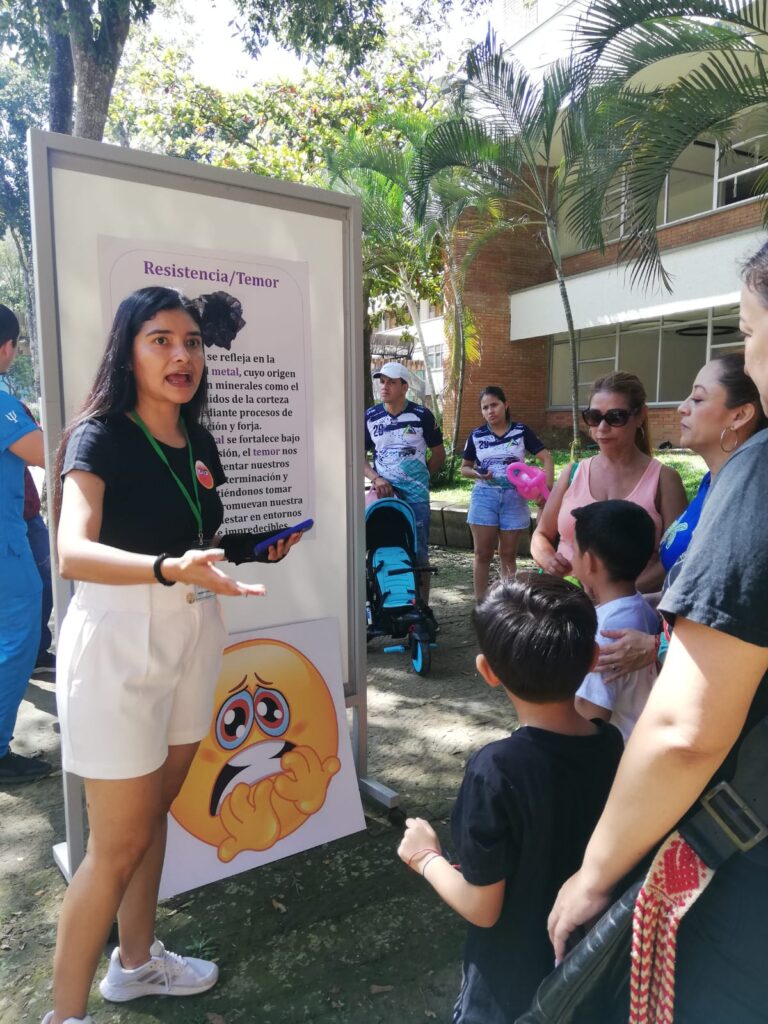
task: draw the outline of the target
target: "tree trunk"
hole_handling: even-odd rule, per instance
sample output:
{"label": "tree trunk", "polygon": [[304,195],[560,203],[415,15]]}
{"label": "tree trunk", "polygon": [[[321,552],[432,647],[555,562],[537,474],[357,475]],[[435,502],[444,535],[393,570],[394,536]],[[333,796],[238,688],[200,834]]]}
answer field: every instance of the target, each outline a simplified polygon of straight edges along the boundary
{"label": "tree trunk", "polygon": [[74,68],[70,40],[66,30],[65,14],[61,3],[55,0],[43,6],[50,60],[48,79],[49,103],[49,129],[54,132],[72,135],[74,98]]}
{"label": "tree trunk", "polygon": [[34,283],[30,258],[18,233],[13,228],[9,229],[17,252],[24,284],[26,320],[29,332],[30,354],[32,363],[35,389],[38,394],[40,393],[40,378],[38,337],[34,291]]}
{"label": "tree trunk", "polygon": [[363,291],[363,364],[364,406],[366,410],[374,405],[371,371],[371,348],[372,326],[369,309],[370,301],[370,288],[369,284],[364,284]]}
{"label": "tree trunk", "polygon": [[435,387],[434,380],[428,360],[428,356],[424,339],[418,301],[408,287],[407,281],[401,272],[401,287],[408,311],[417,334],[420,349],[425,366],[425,372],[429,387],[433,397],[438,425],[442,422],[442,403]]}
{"label": "tree trunk", "polygon": [[112,90],[124,47],[131,26],[130,5],[126,0],[113,0],[99,3],[100,20],[97,36],[93,34],[90,0],[69,0],[68,6],[70,38],[76,87],[76,102],[74,132],[75,136],[102,141]]}
{"label": "tree trunk", "polygon": [[569,339],[572,429],[572,439],[570,455],[572,460],[577,460],[581,452],[581,440],[579,424],[578,376],[577,345],[570,302],[561,266],[556,263],[555,268],[561,299],[565,314]]}
{"label": "tree trunk", "polygon": [[571,306],[568,294],[554,221],[547,218],[547,245],[551,254],[566,321],[569,340],[570,370],[571,409],[572,423],[572,440],[570,448],[570,455],[572,460],[577,460],[581,452],[581,440],[579,424],[578,371],[577,345]]}
{"label": "tree trunk", "polygon": [[448,258],[448,272],[452,291],[453,325],[452,377],[455,382],[454,420],[452,428],[450,463],[448,479],[452,483],[456,479],[457,469],[456,457],[458,449],[466,365],[466,352],[465,348],[463,298],[452,256],[449,251]]}
{"label": "tree trunk", "polygon": [[75,49],[74,67],[77,90],[77,101],[75,113],[74,136],[101,141],[103,137],[111,94],[118,66],[109,67],[99,63],[84,51]]}

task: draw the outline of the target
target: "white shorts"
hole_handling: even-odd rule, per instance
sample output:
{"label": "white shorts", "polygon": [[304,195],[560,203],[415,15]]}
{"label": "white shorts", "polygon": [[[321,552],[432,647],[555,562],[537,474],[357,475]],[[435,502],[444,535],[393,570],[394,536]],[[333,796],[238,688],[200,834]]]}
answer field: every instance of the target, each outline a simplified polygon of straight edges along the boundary
{"label": "white shorts", "polygon": [[197,600],[194,588],[177,584],[172,587],[150,584],[116,586],[79,582],[63,622],[57,649],[57,701],[61,730],[63,768],[83,777],[97,779],[127,779],[151,773],[164,763],[170,746],[198,742],[210,729],[214,693],[227,634],[216,598]]}

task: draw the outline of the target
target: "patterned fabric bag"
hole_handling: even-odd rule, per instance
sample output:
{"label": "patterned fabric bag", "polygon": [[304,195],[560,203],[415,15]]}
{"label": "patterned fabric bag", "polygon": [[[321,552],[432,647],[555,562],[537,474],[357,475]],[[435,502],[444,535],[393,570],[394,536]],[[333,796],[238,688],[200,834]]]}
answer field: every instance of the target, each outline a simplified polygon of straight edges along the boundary
{"label": "patterned fabric bag", "polygon": [[738,748],[735,772],[730,782],[720,781],[700,798],[692,815],[664,840],[643,876],[632,883],[539,987],[529,1010],[514,1024],[655,1024],[673,1024],[676,940],[680,921],[709,883],[718,867],[735,854],[748,851],[768,836],[768,718],[764,718],[751,729]]}

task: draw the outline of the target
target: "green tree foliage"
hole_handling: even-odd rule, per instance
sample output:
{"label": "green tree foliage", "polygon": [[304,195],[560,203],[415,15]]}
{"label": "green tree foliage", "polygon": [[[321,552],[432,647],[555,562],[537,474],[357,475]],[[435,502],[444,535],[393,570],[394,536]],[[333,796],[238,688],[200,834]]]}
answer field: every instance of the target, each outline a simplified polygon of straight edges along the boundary
{"label": "green tree foliage", "polygon": [[[102,138],[112,87],[132,23],[145,21],[155,8],[155,0],[0,0],[0,36],[17,51],[26,64],[49,76],[49,123],[52,129],[98,140]],[[75,112],[73,126],[71,120],[73,106]]]}
{"label": "green tree foliage", "polygon": [[[32,271],[30,217],[27,171],[26,133],[29,127],[44,127],[46,118],[46,86],[33,71],[10,60],[0,61],[0,234],[13,249],[23,285],[23,311],[26,316],[34,360],[36,356],[36,343],[37,339]],[[14,298],[16,312],[21,311],[17,292]]]}
{"label": "green tree foliage", "polygon": [[[348,71],[359,68],[365,64],[368,57],[383,45],[388,33],[386,5],[383,0],[294,0],[284,3],[276,3],[272,0],[234,0],[240,15],[237,25],[248,51],[256,57],[270,40],[297,54],[318,58],[324,56],[328,48],[334,48]],[[485,5],[489,0],[417,0],[400,4],[402,14],[413,26],[434,28],[443,23],[447,13],[457,5],[469,14]]]}
{"label": "green tree foliage", "polygon": [[432,55],[409,39],[394,42],[378,53],[354,76],[350,77],[339,54],[330,54],[320,68],[307,68],[298,83],[282,79],[261,83],[251,89],[228,94],[198,82],[193,76],[190,59],[180,50],[160,49],[154,44],[146,46],[120,72],[110,111],[106,137],[124,145],[304,183],[322,183],[325,169],[325,152],[353,124],[366,136],[387,112],[432,110],[440,97],[428,70]]}
{"label": "green tree foliage", "polygon": [[434,385],[425,345],[419,309],[419,299],[434,297],[444,276],[436,236],[415,223],[409,204],[409,182],[410,170],[421,140],[434,121],[428,114],[416,112],[398,119],[391,116],[367,136],[352,127],[326,155],[332,185],[353,194],[360,200],[362,213],[364,286],[368,299],[381,296],[406,307],[417,337],[429,384],[439,418],[442,411],[442,403]]}
{"label": "green tree foliage", "polygon": [[26,301],[24,280],[22,270],[17,251],[9,232],[0,239],[0,302],[12,309],[20,319],[22,333],[28,336],[28,330],[24,322],[25,307]]}

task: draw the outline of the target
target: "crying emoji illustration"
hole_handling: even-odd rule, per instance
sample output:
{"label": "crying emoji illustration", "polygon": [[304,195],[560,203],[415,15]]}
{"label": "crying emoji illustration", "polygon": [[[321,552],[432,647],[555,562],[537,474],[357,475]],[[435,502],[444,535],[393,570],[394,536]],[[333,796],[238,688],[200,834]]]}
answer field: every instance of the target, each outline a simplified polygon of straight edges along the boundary
{"label": "crying emoji illustration", "polygon": [[227,863],[243,851],[264,851],[294,831],[323,806],[331,779],[339,770],[336,710],[324,679],[312,663],[292,646],[276,640],[256,639],[227,647],[217,686],[211,731],[201,742],[182,789],[170,811],[183,828],[204,842],[217,847],[218,858]]}

